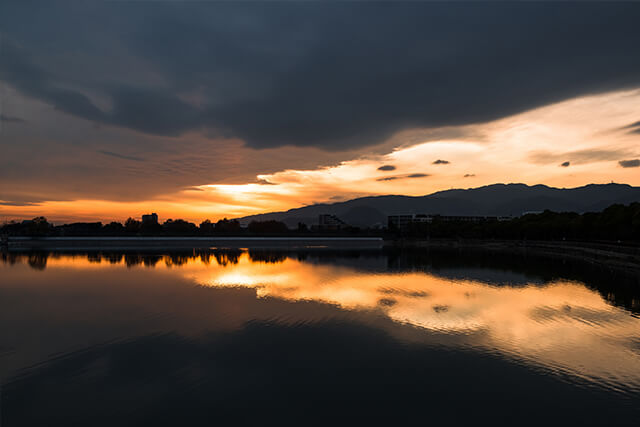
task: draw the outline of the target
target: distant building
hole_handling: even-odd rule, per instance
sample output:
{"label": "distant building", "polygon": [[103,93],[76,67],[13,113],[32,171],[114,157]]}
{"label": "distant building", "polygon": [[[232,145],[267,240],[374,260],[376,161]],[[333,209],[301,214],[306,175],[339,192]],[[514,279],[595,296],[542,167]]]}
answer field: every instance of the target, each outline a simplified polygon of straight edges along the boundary
{"label": "distant building", "polygon": [[145,225],[154,225],[158,224],[158,216],[155,212],[150,214],[142,215],[142,224]]}
{"label": "distant building", "polygon": [[388,216],[388,227],[391,229],[405,230],[414,224],[418,224],[431,223],[435,221],[442,222],[474,222],[497,221],[507,221],[513,218],[509,216],[451,216],[435,214],[406,214],[402,215],[394,215]]}
{"label": "distant building", "polygon": [[339,230],[348,227],[348,224],[343,221],[335,215],[327,214],[320,214],[318,221],[318,230]]}
{"label": "distant building", "polygon": [[402,230],[408,228],[413,222],[414,215],[392,215],[388,217],[388,228],[398,229]]}

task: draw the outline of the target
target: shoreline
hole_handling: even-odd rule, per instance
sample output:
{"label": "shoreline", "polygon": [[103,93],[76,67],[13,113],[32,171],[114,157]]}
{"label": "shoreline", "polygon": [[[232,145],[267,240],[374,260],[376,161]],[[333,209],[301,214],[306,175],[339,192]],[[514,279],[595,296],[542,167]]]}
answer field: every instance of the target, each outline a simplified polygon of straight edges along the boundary
{"label": "shoreline", "polygon": [[57,250],[84,250],[89,251],[114,250],[234,249],[341,249],[349,250],[362,249],[405,248],[427,249],[431,248],[464,250],[464,249],[493,251],[498,252],[513,251],[571,258],[615,268],[634,271],[640,275],[640,245],[609,242],[558,241],[456,239],[409,239],[405,238],[387,239],[380,237],[318,236],[309,237],[293,236],[90,236],[68,237],[39,237],[9,236],[0,248],[4,251]]}
{"label": "shoreline", "polygon": [[434,239],[428,240],[397,239],[392,242],[392,247],[405,248],[432,248],[465,250],[463,249],[494,251],[496,252],[513,251],[524,254],[528,252],[535,254],[575,259],[612,268],[630,271],[640,275],[640,246],[597,242],[563,241],[475,240]]}

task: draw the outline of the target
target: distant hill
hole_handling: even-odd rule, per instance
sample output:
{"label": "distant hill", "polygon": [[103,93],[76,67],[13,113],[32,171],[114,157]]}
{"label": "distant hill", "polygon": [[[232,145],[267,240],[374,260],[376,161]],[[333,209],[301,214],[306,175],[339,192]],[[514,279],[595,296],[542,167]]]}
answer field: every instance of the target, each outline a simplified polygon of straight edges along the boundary
{"label": "distant hill", "polygon": [[449,215],[520,215],[524,212],[550,210],[558,212],[570,211],[579,213],[602,210],[611,204],[618,203],[626,204],[640,200],[640,187],[613,183],[609,184],[592,184],[577,188],[563,189],[539,185],[530,186],[523,184],[496,184],[470,189],[452,189],[418,197],[395,195],[365,197],[332,204],[317,204],[281,212],[269,213],[238,218],[244,225],[253,220],[272,220],[283,221],[290,227],[295,227],[300,221],[309,225],[317,224],[319,214],[331,214],[336,215],[349,224],[361,227],[371,226],[377,223],[386,224],[388,215],[421,213]]}

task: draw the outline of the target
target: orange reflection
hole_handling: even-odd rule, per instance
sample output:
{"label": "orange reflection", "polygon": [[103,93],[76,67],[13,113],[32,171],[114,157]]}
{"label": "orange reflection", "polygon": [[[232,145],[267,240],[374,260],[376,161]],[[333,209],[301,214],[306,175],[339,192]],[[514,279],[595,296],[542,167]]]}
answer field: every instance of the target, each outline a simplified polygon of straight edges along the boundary
{"label": "orange reflection", "polygon": [[345,309],[366,311],[390,318],[396,322],[434,332],[428,342],[447,346],[447,340],[438,341],[438,337],[454,335],[462,339],[465,345],[503,354],[550,370],[563,372],[588,380],[606,384],[613,389],[629,388],[640,389],[640,354],[633,344],[640,341],[640,320],[623,309],[610,305],[596,292],[577,282],[555,281],[542,286],[493,286],[474,280],[455,280],[424,272],[392,273],[388,272],[374,273],[359,270],[353,267],[300,261],[291,257],[279,258],[274,262],[260,262],[252,259],[249,252],[212,256],[194,253],[190,256],[157,256],[154,262],[132,262],[127,256],[89,259],[85,256],[52,256],[47,259],[47,269],[124,269],[139,264],[154,266],[154,273],[175,274],[201,285],[215,287],[254,287],[258,298],[275,298],[294,301],[311,300],[325,302]]}

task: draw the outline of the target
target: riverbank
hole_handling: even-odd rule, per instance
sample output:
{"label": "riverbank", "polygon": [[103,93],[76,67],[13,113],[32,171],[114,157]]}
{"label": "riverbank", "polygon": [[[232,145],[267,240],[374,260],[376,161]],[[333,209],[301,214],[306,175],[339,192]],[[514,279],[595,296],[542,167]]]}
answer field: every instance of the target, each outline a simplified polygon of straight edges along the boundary
{"label": "riverbank", "polygon": [[531,253],[575,259],[633,272],[640,275],[640,245],[596,242],[561,241],[445,239],[384,239],[380,237],[319,236],[315,237],[285,236],[206,236],[125,236],[47,237],[10,236],[2,240],[2,249],[12,251],[51,250],[151,250],[250,248],[276,249],[357,249],[404,248],[439,248],[484,250],[500,252],[509,251],[521,253]]}
{"label": "riverbank", "polygon": [[470,249],[479,249],[499,252],[512,251],[523,253],[531,252],[536,254],[556,256],[580,260],[613,268],[622,269],[633,272],[640,275],[640,245],[619,244],[611,243],[564,241],[544,241],[494,240],[473,240],[439,239],[422,240],[418,239],[397,239],[386,243],[394,247],[433,248]]}

